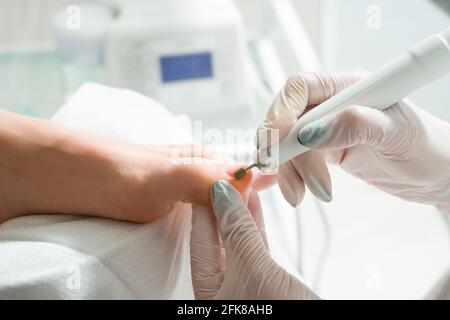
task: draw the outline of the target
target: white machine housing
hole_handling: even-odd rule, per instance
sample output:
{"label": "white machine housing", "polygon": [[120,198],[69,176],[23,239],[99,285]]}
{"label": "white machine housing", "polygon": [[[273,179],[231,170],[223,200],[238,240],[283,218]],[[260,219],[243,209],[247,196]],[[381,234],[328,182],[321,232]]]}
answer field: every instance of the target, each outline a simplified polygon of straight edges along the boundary
{"label": "white machine housing", "polygon": [[244,29],[240,13],[230,0],[193,0],[189,1],[171,0],[169,1],[148,1],[128,4],[121,9],[120,16],[110,29],[106,43],[106,58],[107,74],[111,85],[133,89],[157,100],[176,113],[192,114],[231,108],[246,107],[249,103],[249,96]]}

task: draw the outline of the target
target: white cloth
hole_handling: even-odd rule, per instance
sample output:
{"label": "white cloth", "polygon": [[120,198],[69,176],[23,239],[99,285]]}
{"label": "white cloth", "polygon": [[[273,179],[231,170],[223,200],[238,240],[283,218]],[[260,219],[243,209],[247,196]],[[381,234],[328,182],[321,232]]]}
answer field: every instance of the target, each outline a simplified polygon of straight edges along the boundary
{"label": "white cloth", "polygon": [[[186,205],[151,224],[136,224],[89,217],[48,215],[40,216],[29,216],[11,220],[0,225],[0,299],[117,299],[121,298],[138,299],[188,299],[193,298],[190,274],[189,257],[190,206]],[[186,117],[174,117],[164,108],[152,100],[131,91],[115,89],[95,84],[85,84],[57,113],[53,120],[68,126],[127,140],[136,143],[149,144],[175,143],[190,139],[190,123]]]}

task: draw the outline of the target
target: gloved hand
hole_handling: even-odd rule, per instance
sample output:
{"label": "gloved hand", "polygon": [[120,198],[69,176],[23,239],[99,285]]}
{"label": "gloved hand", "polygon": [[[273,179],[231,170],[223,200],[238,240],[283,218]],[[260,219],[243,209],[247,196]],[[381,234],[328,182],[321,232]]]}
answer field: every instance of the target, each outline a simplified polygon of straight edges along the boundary
{"label": "gloved hand", "polygon": [[193,206],[192,227],[190,244],[191,252],[191,268],[194,293],[197,299],[316,299],[319,297],[302,283],[277,264],[271,257],[265,241],[264,225],[259,200],[256,192],[250,191],[247,208],[239,192],[228,182],[224,180],[217,180],[211,188],[211,199],[214,211],[205,207]]}
{"label": "gloved hand", "polygon": [[[432,204],[444,211],[450,212],[450,127],[448,123],[434,117],[405,99],[396,105],[383,111],[363,106],[349,106],[340,111],[313,122],[302,129],[299,136],[301,143],[313,149],[314,154],[324,153],[331,162],[338,164],[345,170],[353,175],[382,190],[406,200]],[[308,105],[316,105],[335,93],[347,83],[355,81],[354,74],[342,73],[338,74],[312,74],[292,78],[285,88],[291,96],[300,97],[309,96]],[[290,99],[273,106],[266,121],[267,125],[279,125],[290,109],[305,110],[305,100],[294,100]],[[322,160],[315,162],[301,160],[313,157],[309,152],[295,160],[300,162],[294,168],[301,167],[300,173],[309,172],[302,175],[306,183],[310,178],[308,173],[322,177],[328,177],[328,172]],[[298,183],[287,181],[293,188],[298,188]],[[311,84],[311,78],[317,81]],[[325,185],[328,180],[324,179]]]}
{"label": "gloved hand", "polygon": [[[287,135],[291,127],[301,115],[361,78],[363,71],[355,71],[346,73],[303,73],[289,78],[274,100],[266,115],[262,128],[267,129],[277,129],[280,140]],[[332,191],[330,177],[322,151],[309,151],[280,166],[277,175],[278,184],[285,199],[294,207],[298,205],[303,198],[305,190],[305,184],[316,197],[327,202],[332,201]],[[272,176],[260,175],[254,183],[256,189],[262,189],[273,182]]]}

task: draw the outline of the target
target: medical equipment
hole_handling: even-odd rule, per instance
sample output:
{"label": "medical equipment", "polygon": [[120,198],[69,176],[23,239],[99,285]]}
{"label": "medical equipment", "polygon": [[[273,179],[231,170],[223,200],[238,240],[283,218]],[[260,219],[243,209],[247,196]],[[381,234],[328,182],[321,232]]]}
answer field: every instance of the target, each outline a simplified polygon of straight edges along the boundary
{"label": "medical equipment", "polygon": [[[278,143],[258,150],[256,163],[235,173],[238,176],[242,176],[245,171],[255,167],[265,170],[268,168],[272,169],[296,156],[310,150],[300,143],[298,136],[301,129],[306,125],[326,115],[353,104],[369,106],[383,110],[391,106],[407,95],[438,78],[450,72],[450,27],[438,34],[432,35],[411,48],[406,52],[360,81],[350,86],[344,90],[308,112],[297,120],[286,137]],[[260,161],[263,156],[271,161],[265,162]],[[267,153],[278,155],[279,156],[267,157]]]}
{"label": "medical equipment", "polygon": [[258,167],[257,164],[254,163],[249,166],[244,168],[240,168],[233,172],[233,174],[234,178],[238,180],[244,177],[248,171],[255,167]]}
{"label": "medical equipment", "polygon": [[112,24],[107,38],[106,51],[106,64],[108,77],[112,85],[129,88],[150,96],[168,107],[171,111],[187,114],[195,114],[201,112],[212,112],[223,109],[248,107],[250,91],[248,87],[244,31],[242,20],[239,12],[232,1],[226,0],[215,1],[201,0],[189,1],[172,0],[168,1],[134,1],[121,7],[118,19]]}

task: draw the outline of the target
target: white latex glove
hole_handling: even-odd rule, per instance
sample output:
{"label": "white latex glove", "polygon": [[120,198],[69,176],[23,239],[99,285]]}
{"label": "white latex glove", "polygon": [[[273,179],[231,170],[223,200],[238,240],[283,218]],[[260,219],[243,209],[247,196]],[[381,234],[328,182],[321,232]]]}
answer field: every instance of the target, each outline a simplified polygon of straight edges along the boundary
{"label": "white latex glove", "polygon": [[[396,105],[384,111],[362,106],[350,106],[340,111],[311,123],[302,129],[299,136],[301,143],[313,149],[290,162],[292,168],[297,168],[307,185],[311,175],[315,175],[319,181],[327,182],[328,172],[324,163],[317,154],[325,154],[330,161],[339,164],[344,170],[378,188],[403,199],[424,203],[433,204],[443,211],[450,212],[450,124],[432,116],[405,99]],[[309,97],[307,105],[314,105],[334,94],[348,84],[358,79],[355,73],[343,73],[339,74],[307,74],[291,78],[283,90],[295,97]],[[275,103],[269,112],[266,120],[267,126],[280,127],[282,122],[292,123],[293,115],[292,107],[299,115],[304,108],[306,98],[284,99],[282,103]],[[278,178],[282,186],[287,184],[299,194],[304,190],[299,182],[299,178],[294,179],[283,169]],[[316,161],[307,161],[313,157],[317,157]],[[310,79],[316,79],[314,84]]]}
{"label": "white latex glove", "polygon": [[350,106],[334,114],[314,122],[306,126],[301,130],[299,137],[301,143],[311,148],[327,150],[327,158],[331,161],[338,164],[345,170],[355,176],[360,178],[382,190],[406,200],[435,205],[443,211],[450,212],[450,124],[434,117],[407,100],[403,100],[397,104],[384,111],[362,106]]}
{"label": "white latex glove", "polygon": [[259,199],[255,191],[250,192],[247,208],[238,191],[228,182],[224,180],[217,180],[211,188],[211,197],[213,210],[203,207],[193,207],[192,226],[190,246],[191,250],[191,269],[194,292],[196,299],[315,299],[319,298],[311,290],[281,267],[271,258],[265,241],[264,226]]}
{"label": "white latex glove", "polygon": [[[345,73],[303,73],[290,77],[275,99],[268,111],[262,127],[269,129],[278,129],[279,140],[285,137],[294,123],[301,115],[361,78],[363,71],[353,71]],[[297,206],[303,198],[306,184],[311,192],[318,198],[327,202],[332,201],[332,192],[330,176],[323,155],[321,151],[309,151],[280,166],[277,175],[278,183],[284,197],[293,207]],[[261,175],[255,182],[255,188],[263,188],[272,182],[270,176]]]}

